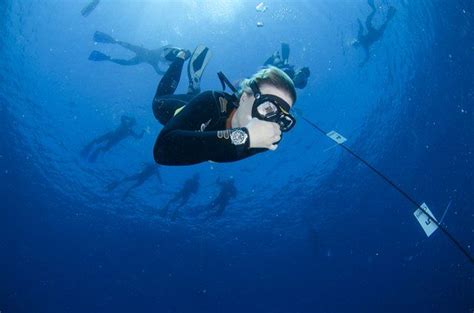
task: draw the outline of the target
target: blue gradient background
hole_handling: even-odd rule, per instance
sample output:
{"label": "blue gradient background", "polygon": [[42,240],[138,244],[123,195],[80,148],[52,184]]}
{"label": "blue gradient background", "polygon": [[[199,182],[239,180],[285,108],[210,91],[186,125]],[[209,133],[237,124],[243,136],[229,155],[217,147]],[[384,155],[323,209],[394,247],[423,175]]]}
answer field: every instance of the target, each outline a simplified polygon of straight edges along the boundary
{"label": "blue gradient background", "polygon": [[[105,184],[138,171],[142,162],[152,161],[152,144],[161,127],[151,113],[151,100],[160,77],[147,65],[124,67],[109,63],[93,63],[86,59],[93,48],[125,57],[127,52],[112,46],[93,46],[92,33],[99,29],[120,39],[152,48],[168,43],[190,49],[203,42],[214,52],[202,82],[202,89],[220,89],[215,72],[222,70],[233,80],[251,75],[282,42],[291,43],[290,63],[311,68],[309,87],[299,92],[298,109],[324,129],[335,130],[349,138],[347,145],[387,175],[419,202],[426,202],[435,216],[440,217],[451,200],[451,206],[443,223],[472,254],[473,239],[474,107],[473,67],[474,61],[473,2],[468,0],[438,1],[375,1],[379,9],[374,23],[383,23],[389,4],[398,8],[382,39],[372,47],[372,58],[364,68],[358,68],[364,54],[348,44],[357,34],[357,17],[363,21],[371,9],[364,0],[268,1],[266,13],[255,12],[255,1],[103,1],[87,19],[78,13],[87,1],[5,1],[0,2],[0,207],[0,309],[1,313],[137,312],[470,312],[474,309],[473,267],[439,230],[428,239],[413,216],[414,207],[378,177],[300,119],[294,131],[286,135],[278,150],[231,164],[206,163],[188,167],[162,167],[163,186],[153,178],[122,202],[120,192],[104,193]],[[125,140],[95,163],[86,163],[78,153],[89,140],[117,126],[122,114],[133,115],[146,133],[142,141]],[[201,188],[174,223],[156,213],[196,171],[201,174]],[[206,220],[203,215],[207,204],[217,193],[216,177],[235,176],[238,192],[221,219]],[[185,91],[185,73],[178,91]],[[257,29],[258,20],[266,25]]]}

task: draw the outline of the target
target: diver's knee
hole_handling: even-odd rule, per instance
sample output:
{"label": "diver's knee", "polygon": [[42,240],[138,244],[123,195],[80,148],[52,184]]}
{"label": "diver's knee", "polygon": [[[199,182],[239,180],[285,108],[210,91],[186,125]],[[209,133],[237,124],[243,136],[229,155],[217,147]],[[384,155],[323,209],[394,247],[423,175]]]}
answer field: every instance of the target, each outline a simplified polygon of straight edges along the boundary
{"label": "diver's knee", "polygon": [[165,105],[166,101],[166,100],[162,99],[158,99],[154,98],[152,106],[153,106],[153,112],[155,117],[162,125],[166,125],[166,124],[170,119],[172,116],[172,114],[169,109],[167,105]]}

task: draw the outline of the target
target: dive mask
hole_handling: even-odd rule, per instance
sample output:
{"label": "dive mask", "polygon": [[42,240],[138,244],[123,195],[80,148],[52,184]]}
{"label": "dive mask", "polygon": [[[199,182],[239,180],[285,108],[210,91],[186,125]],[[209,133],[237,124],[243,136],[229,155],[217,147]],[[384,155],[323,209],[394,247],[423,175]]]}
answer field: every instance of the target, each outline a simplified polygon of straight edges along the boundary
{"label": "dive mask", "polygon": [[257,83],[254,80],[250,85],[254,95],[255,99],[252,110],[252,116],[261,120],[277,123],[279,125],[282,132],[287,132],[293,128],[297,120],[289,113],[291,107],[286,101],[279,97],[274,95],[266,94],[262,95]]}

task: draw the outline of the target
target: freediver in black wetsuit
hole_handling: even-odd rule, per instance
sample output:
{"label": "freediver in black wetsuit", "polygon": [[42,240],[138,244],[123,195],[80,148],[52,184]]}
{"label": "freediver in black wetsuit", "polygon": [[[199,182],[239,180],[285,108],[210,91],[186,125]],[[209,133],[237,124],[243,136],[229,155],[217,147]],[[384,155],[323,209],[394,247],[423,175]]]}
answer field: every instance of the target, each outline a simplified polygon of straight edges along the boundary
{"label": "freediver in black wetsuit", "polygon": [[372,21],[374,16],[376,12],[376,8],[373,0],[368,0],[368,5],[373,9],[366,19],[365,25],[367,30],[367,34],[364,34],[364,28],[359,18],[358,21],[359,27],[358,34],[358,38],[353,41],[352,44],[355,47],[360,47],[364,48],[365,56],[364,60],[360,63],[360,67],[364,66],[370,58],[370,47],[377,41],[381,39],[383,35],[389,21],[394,17],[396,10],[393,6],[389,7],[387,15],[386,20],[380,27],[379,29],[373,28]]}
{"label": "freediver in black wetsuit", "polygon": [[304,67],[299,69],[295,71],[295,66],[289,64],[288,59],[289,59],[290,49],[289,44],[285,43],[281,43],[281,56],[279,50],[275,51],[272,56],[265,61],[264,66],[272,65],[279,68],[285,72],[293,81],[296,88],[302,89],[306,87],[310,73],[309,67]]}
{"label": "freediver in black wetsuit", "polygon": [[117,188],[120,185],[126,182],[136,182],[126,190],[122,197],[122,201],[126,199],[131,191],[136,188],[142,185],[150,178],[155,174],[162,184],[162,179],[159,170],[159,166],[155,163],[143,163],[143,168],[139,173],[127,176],[117,181],[112,182],[106,186],[106,191],[110,192]]}
{"label": "freediver in black wetsuit", "polygon": [[175,209],[171,217],[173,221],[177,219],[179,209],[188,202],[188,201],[193,194],[197,193],[200,185],[199,182],[200,175],[197,172],[193,177],[185,181],[180,191],[170,200],[168,202],[159,213],[160,216],[165,217],[168,213],[170,205],[180,200],[179,204],[175,206]]}
{"label": "freediver in black wetsuit", "polygon": [[234,178],[230,178],[222,181],[219,177],[216,183],[220,186],[220,191],[218,195],[208,206],[209,211],[213,210],[214,212],[208,216],[211,217],[221,217],[230,200],[237,196],[237,190],[235,186],[235,182]]}
{"label": "freediver in black wetsuit", "polygon": [[281,70],[275,67],[271,67],[260,70],[249,79],[242,80],[239,92],[230,83],[223,74],[219,73],[220,81],[233,90],[234,94],[215,91],[200,92],[200,79],[208,59],[209,49],[200,45],[191,57],[188,66],[189,89],[187,94],[173,95],[179,82],[186,57],[185,52],[179,52],[158,85],[153,101],[153,112],[157,120],[164,125],[154,145],[154,157],[156,162],[165,165],[189,165],[207,161],[228,162],[240,160],[264,151],[276,150],[281,139],[281,133],[291,129],[296,121],[289,111],[296,100],[296,92],[292,79]]}
{"label": "freediver in black wetsuit", "polygon": [[[104,153],[110,150],[114,146],[126,138],[130,136],[134,137],[136,139],[141,139],[143,136],[145,131],[143,130],[141,134],[136,134],[133,129],[137,121],[134,118],[126,116],[121,116],[121,123],[118,128],[103,135],[93,140],[84,147],[81,151],[81,156],[88,159],[90,162],[94,162],[97,158],[100,153]],[[91,151],[94,146],[98,146],[95,151],[91,152]],[[100,146],[97,145],[104,143],[106,143]]]}
{"label": "freediver in black wetsuit", "polygon": [[109,35],[102,32],[96,31],[94,34],[94,41],[96,42],[110,44],[117,44],[128,50],[132,51],[136,55],[129,59],[116,59],[95,50],[91,52],[88,59],[92,61],[109,61],[121,65],[129,66],[130,65],[137,65],[141,63],[148,63],[153,67],[158,74],[163,75],[165,72],[168,66],[175,58],[177,53],[181,51],[186,51],[187,55],[191,55],[189,51],[168,45],[160,48],[151,50],[121,41],[115,39]]}

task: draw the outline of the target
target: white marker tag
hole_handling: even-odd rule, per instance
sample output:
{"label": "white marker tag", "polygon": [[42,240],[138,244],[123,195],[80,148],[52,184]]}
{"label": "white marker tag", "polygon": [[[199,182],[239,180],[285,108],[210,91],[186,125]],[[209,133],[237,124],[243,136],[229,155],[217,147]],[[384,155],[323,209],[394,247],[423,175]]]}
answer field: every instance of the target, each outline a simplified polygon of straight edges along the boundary
{"label": "white marker tag", "polygon": [[262,12],[262,13],[266,11],[267,9],[267,8],[263,2],[259,3],[256,7],[256,9],[258,12]]}
{"label": "white marker tag", "polygon": [[326,134],[326,135],[337,143],[340,144],[341,144],[348,140],[347,139],[335,131],[330,131],[330,132]]}
{"label": "white marker tag", "polygon": [[[426,215],[419,207],[414,213],[414,215],[418,221],[428,237],[438,229],[438,226],[434,223],[432,222],[431,218]],[[421,208],[422,208],[437,221],[437,220],[429,209],[425,203],[421,204]]]}

